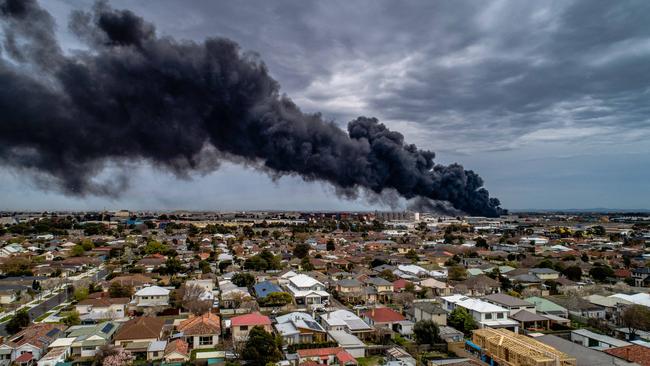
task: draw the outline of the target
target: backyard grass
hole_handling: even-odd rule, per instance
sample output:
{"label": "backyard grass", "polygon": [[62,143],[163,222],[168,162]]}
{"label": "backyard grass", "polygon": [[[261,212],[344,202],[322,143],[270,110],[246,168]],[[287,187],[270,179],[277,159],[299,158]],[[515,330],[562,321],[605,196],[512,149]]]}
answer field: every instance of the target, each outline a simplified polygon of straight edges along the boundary
{"label": "backyard grass", "polygon": [[364,357],[358,358],[357,359],[358,366],[377,366],[381,364],[383,360],[383,357],[379,356],[372,356],[368,357]]}
{"label": "backyard grass", "polygon": [[0,319],[0,323],[3,323],[9,321],[12,317],[12,315],[8,315]]}

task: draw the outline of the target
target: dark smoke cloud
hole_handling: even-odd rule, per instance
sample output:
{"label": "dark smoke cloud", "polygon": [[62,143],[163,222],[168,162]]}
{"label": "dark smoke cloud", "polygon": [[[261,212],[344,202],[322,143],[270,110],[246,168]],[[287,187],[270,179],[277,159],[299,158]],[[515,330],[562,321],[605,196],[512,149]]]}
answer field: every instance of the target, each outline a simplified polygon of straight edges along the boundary
{"label": "dark smoke cloud", "polygon": [[97,3],[92,13],[74,12],[69,27],[88,43],[89,50],[69,56],[64,54],[55,40],[53,18],[33,1],[0,0],[8,60],[0,60],[0,163],[34,173],[38,178],[54,184],[68,194],[115,195],[127,185],[127,170],[113,179],[98,181],[97,176],[109,162],[120,164],[145,160],[183,177],[216,169],[222,159],[248,164],[275,176],[298,175],[308,181],[316,180],[329,182],[347,197],[362,189],[379,195],[391,190],[408,199],[422,197],[436,201],[449,201],[454,208],[472,214],[495,216],[502,212],[497,199],[490,197],[479,176],[457,164],[446,166],[433,164],[434,153],[405,143],[402,134],[390,130],[373,118],[359,117],[349,123],[347,132],[316,114],[305,114],[287,97],[280,94],[278,83],[270,77],[267,68],[254,54],[242,52],[234,41],[221,38],[210,38],[201,43],[157,37],[153,26],[129,11],[113,10],[104,3]]}

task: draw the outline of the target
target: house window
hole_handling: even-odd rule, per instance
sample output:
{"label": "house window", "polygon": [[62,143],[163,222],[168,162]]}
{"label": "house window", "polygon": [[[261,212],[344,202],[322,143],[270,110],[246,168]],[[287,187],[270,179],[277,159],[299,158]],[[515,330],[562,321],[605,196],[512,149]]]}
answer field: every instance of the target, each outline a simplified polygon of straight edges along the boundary
{"label": "house window", "polygon": [[502,319],[504,318],[504,314],[502,313],[498,313],[497,315],[497,319]]}
{"label": "house window", "polygon": [[244,325],[242,325],[241,327],[240,325],[240,330],[242,331],[246,331],[248,330],[248,326]]}
{"label": "house window", "polygon": [[199,345],[211,345],[213,340],[213,337],[211,336],[202,336],[200,337],[199,338]]}
{"label": "house window", "polygon": [[485,313],[485,319],[489,320],[492,319],[492,315],[491,313],[487,313],[486,315]]}

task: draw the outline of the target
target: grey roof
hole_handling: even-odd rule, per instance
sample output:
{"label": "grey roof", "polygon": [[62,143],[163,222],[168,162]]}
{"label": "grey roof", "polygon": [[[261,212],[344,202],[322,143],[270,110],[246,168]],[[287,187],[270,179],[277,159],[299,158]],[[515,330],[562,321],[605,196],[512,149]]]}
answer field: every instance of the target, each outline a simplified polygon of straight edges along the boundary
{"label": "grey roof", "polygon": [[366,282],[367,283],[377,286],[389,286],[393,284],[383,278],[379,277],[371,277],[367,279]]}
{"label": "grey roof", "polygon": [[559,272],[555,270],[548,268],[532,268],[528,271],[531,273],[550,274],[559,274]]}
{"label": "grey roof", "polygon": [[511,307],[520,306],[526,306],[533,307],[534,304],[524,300],[502,293],[496,293],[490,295],[484,296],[483,299],[489,302],[492,302],[497,304]]}
{"label": "grey roof", "polygon": [[361,282],[355,279],[344,279],[337,281],[337,285],[344,287],[359,287],[362,285]]}
{"label": "grey roof", "polygon": [[510,316],[511,319],[521,322],[545,321],[549,320],[548,318],[538,314],[530,312],[526,310],[522,310],[515,313],[516,314]]}
{"label": "grey roof", "polygon": [[530,274],[523,274],[516,276],[512,277],[512,280],[516,282],[533,283],[538,283],[543,282],[537,276]]}
{"label": "grey roof", "polygon": [[438,304],[431,302],[416,302],[412,304],[415,309],[420,309],[425,312],[431,314],[446,314],[446,313]]}
{"label": "grey roof", "polygon": [[554,335],[543,335],[545,336],[536,337],[535,339],[571,356],[576,358],[577,362],[577,366],[633,366],[637,365],[609,355],[603,352],[591,349],[564,339]]}

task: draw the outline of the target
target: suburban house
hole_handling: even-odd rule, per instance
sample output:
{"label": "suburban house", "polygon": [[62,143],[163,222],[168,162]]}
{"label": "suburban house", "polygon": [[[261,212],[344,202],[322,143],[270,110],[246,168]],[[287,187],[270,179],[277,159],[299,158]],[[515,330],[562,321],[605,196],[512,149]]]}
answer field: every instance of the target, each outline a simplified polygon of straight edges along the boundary
{"label": "suburban house", "polygon": [[177,330],[182,333],[185,340],[191,349],[208,348],[214,348],[219,342],[219,337],[221,333],[221,324],[219,316],[212,313],[207,313],[200,316],[192,316],[188,319],[183,321],[177,326]]}
{"label": "suburban house", "polygon": [[365,284],[368,286],[372,286],[376,291],[377,296],[377,300],[382,302],[386,302],[390,300],[394,291],[393,283],[384,279],[380,277],[370,277],[365,280]]}
{"label": "suburban house", "polygon": [[317,342],[324,342],[327,337],[326,331],[312,316],[307,313],[301,312],[294,312],[277,317],[275,327],[278,333],[283,339],[284,344],[310,343]]}
{"label": "suburban house", "polygon": [[264,328],[268,333],[272,332],[271,321],[269,317],[263,315],[258,312],[252,313],[238,316],[231,318],[231,331],[233,340],[238,341],[244,341],[247,339],[250,329],[256,326],[260,326]]}
{"label": "suburban house", "polygon": [[447,314],[437,303],[426,301],[428,302],[415,302],[412,307],[413,311],[413,315],[412,319],[414,322],[423,321],[432,321],[440,326],[447,324]]}
{"label": "suburban house", "polygon": [[321,324],[328,332],[333,331],[345,331],[358,337],[363,338],[368,334],[373,332],[374,328],[369,325],[362,319],[350,311],[342,309],[340,310],[336,310],[332,312],[320,315]]}
{"label": "suburban house", "polygon": [[556,280],[558,279],[560,274],[558,271],[548,268],[531,268],[527,274],[534,275],[543,281],[550,280]]}
{"label": "suburban house", "polygon": [[253,287],[255,294],[257,298],[264,298],[272,293],[276,293],[283,292],[281,288],[277,285],[269,281],[261,281],[263,282],[256,283]]}
{"label": "suburban house", "polygon": [[168,342],[165,348],[163,359],[168,363],[182,363],[190,360],[189,346],[186,342],[181,339],[176,339]]}
{"label": "suburban house", "polygon": [[126,306],[130,300],[129,298],[108,298],[103,297],[99,298],[90,298],[83,300],[76,304],[75,308],[79,314],[82,321],[112,320],[125,318],[126,314]]}
{"label": "suburban house", "polygon": [[152,342],[160,340],[163,332],[163,328],[165,323],[164,319],[155,317],[138,317],[125,322],[114,336],[114,342],[116,346],[122,346],[133,352],[139,352],[146,353],[149,345]]}
{"label": "suburban house", "polygon": [[310,362],[317,364],[346,366],[351,365],[357,365],[356,359],[341,347],[332,347],[330,348],[303,349],[297,350],[298,359],[298,363],[302,364]]}
{"label": "suburban house", "polygon": [[568,318],[568,310],[565,308],[545,298],[537,297],[530,297],[523,300],[533,303],[535,306],[536,312],[541,313],[547,315],[551,315],[564,318]]}
{"label": "suburban house", "polygon": [[162,359],[164,356],[165,349],[167,345],[167,341],[162,340],[164,341],[155,341],[150,343],[147,349],[147,360],[149,361],[153,361]]}
{"label": "suburban house", "polygon": [[311,307],[315,305],[327,304],[329,301],[329,295],[326,291],[326,286],[322,283],[311,277],[303,274],[299,274],[290,278],[287,284],[287,288],[294,298],[297,305],[305,305]]}
{"label": "suburban house", "polygon": [[363,318],[369,325],[373,326],[377,329],[382,328],[388,329],[392,329],[394,324],[400,322],[407,320],[403,315],[389,308],[373,308],[363,313]]}
{"label": "suburban house", "polygon": [[468,297],[461,295],[454,295],[446,297],[442,297],[443,307],[447,312],[451,312],[458,307],[465,308],[477,322],[481,328],[504,328],[518,332],[519,323],[515,321],[508,319],[509,310],[500,306],[492,304],[482,300]]}
{"label": "suburban house", "polygon": [[365,297],[363,289],[361,282],[355,279],[343,279],[336,282],[336,290],[338,294],[338,298],[343,300],[349,303],[356,303],[365,302]]}
{"label": "suburban house", "polygon": [[61,336],[66,326],[58,324],[37,323],[39,324],[32,324],[8,339],[5,343],[0,346],[0,355],[2,355],[2,363],[10,364],[7,361],[26,364],[39,360],[47,351],[49,344]]}
{"label": "suburban house", "polygon": [[119,323],[113,322],[103,322],[103,323],[91,325],[82,325],[72,326],[65,330],[65,335],[66,339],[73,339],[70,345],[71,349],[71,354],[80,357],[93,357],[96,355],[96,351],[101,347],[111,343],[114,335],[119,327]]}
{"label": "suburban house", "polygon": [[635,268],[631,270],[632,278],[634,279],[636,288],[637,287],[648,287],[649,282],[650,284],[650,279],[647,277],[650,277],[650,270],[649,266],[644,268]]}
{"label": "suburban house", "polygon": [[430,289],[432,295],[437,297],[442,296],[448,296],[452,294],[454,287],[444,282],[437,280],[433,278],[428,278],[420,281],[419,285],[424,288]]}
{"label": "suburban house", "polygon": [[164,307],[169,306],[169,298],[170,290],[162,287],[156,286],[147,286],[149,287],[144,287],[135,293],[131,304],[140,308],[155,307]]}
{"label": "suburban house", "polygon": [[509,310],[511,316],[521,310],[526,310],[529,312],[536,313],[535,304],[503,293],[496,293],[482,297],[483,300],[492,304],[500,306]]}

